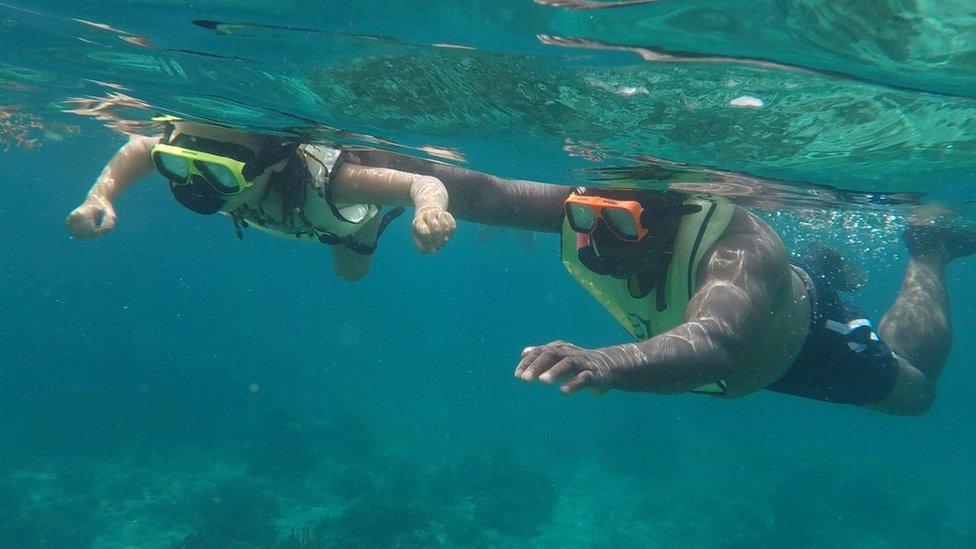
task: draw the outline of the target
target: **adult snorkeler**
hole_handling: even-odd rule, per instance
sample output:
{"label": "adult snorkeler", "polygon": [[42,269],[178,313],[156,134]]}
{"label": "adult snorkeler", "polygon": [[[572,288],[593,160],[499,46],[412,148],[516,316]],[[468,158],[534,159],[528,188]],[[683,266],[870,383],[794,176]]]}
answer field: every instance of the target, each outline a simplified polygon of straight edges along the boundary
{"label": "adult snorkeler", "polygon": [[[103,236],[115,226],[116,214],[113,202],[119,195],[155,169],[167,180],[175,200],[193,212],[206,215],[221,212],[231,217],[239,236],[243,227],[253,226],[273,234],[333,245],[333,265],[338,275],[345,280],[358,280],[368,272],[378,239],[389,222],[403,211],[402,205],[414,205],[413,236],[420,253],[436,252],[443,247],[457,226],[448,210],[448,196],[443,184],[434,177],[356,164],[353,152],[343,152],[322,146],[240,132],[226,128],[164,117],[165,133],[157,137],[133,136],[106,165],[82,204],[69,214],[66,223],[71,234],[79,239]],[[397,206],[382,217],[379,213],[380,206]]]}
{"label": "adult snorkeler", "polygon": [[453,215],[470,221],[562,234],[561,257],[568,270],[638,342],[588,350],[563,341],[525,348],[514,374],[524,382],[560,383],[564,395],[587,389],[599,394],[611,390],[663,393],[693,392],[735,398],[764,389],[829,402],[857,405],[892,414],[923,414],[934,401],[938,377],[947,359],[951,338],[945,271],[951,259],[976,253],[976,235],[968,231],[929,225],[911,226],[903,236],[911,257],[899,294],[875,331],[870,322],[841,299],[838,292],[853,290],[858,282],[836,253],[823,247],[803,259],[791,258],[777,233],[758,217],[732,204],[663,191],[583,189],[523,181],[509,181],[462,169],[374,151],[367,162],[437,177],[449,189]]}

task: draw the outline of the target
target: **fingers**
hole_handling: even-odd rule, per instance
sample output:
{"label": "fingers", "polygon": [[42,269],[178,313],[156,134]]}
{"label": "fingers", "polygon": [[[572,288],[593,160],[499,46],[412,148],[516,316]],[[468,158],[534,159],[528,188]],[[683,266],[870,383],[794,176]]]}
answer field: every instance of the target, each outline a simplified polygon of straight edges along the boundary
{"label": "fingers", "polygon": [[105,210],[101,218],[100,222],[95,230],[96,234],[99,236],[106,234],[114,228],[116,223],[116,215],[114,211],[110,210]]}
{"label": "fingers", "polygon": [[443,210],[440,214],[441,224],[445,227],[446,233],[446,240],[455,233],[457,226],[456,220],[451,213]]}
{"label": "fingers", "polygon": [[70,213],[66,221],[66,225],[71,235],[76,238],[84,239],[97,237],[109,231],[114,225],[114,212],[107,227],[103,230],[100,224],[107,215],[103,209],[89,206],[81,206]]}
{"label": "fingers", "polygon": [[414,220],[413,226],[414,230],[414,239],[418,249],[424,254],[439,251],[456,231],[456,222],[451,214],[444,210],[425,210],[418,213]]}
{"label": "fingers", "polygon": [[449,239],[453,234],[456,228],[456,224],[452,216],[444,210],[424,212],[429,230],[430,228],[432,251],[438,251],[444,247]]}
{"label": "fingers", "polygon": [[546,346],[538,346],[534,347],[528,347],[523,350],[521,359],[516,368],[514,374],[518,378],[522,378],[522,375],[527,367],[539,356]]}
{"label": "fingers", "polygon": [[413,237],[413,239],[415,246],[421,254],[426,254],[426,248],[422,240],[420,239],[415,230]]}
{"label": "fingers", "polygon": [[[550,353],[562,352],[559,358],[566,356],[571,352],[578,349],[574,344],[558,340],[544,345],[539,345],[522,349],[522,357],[515,369],[515,377],[522,377],[522,374],[544,353]],[[557,358],[554,363],[559,361]]]}
{"label": "fingers", "polygon": [[562,359],[538,377],[539,381],[547,385],[572,375],[577,374],[582,368],[576,356],[570,356]]}
{"label": "fingers", "polygon": [[440,224],[440,220],[436,214],[426,214],[426,223],[430,233],[430,245],[431,251],[439,251],[444,246],[443,230]]}
{"label": "fingers", "polygon": [[455,233],[457,225],[455,220],[449,212],[445,211],[438,212],[438,225],[440,228],[440,245],[438,249],[443,248],[451,237]]}
{"label": "fingers", "polygon": [[65,221],[65,225],[72,237],[79,238],[84,238],[84,234],[82,226],[83,222],[78,214],[77,209],[69,214]]}
{"label": "fingers", "polygon": [[548,345],[536,348],[524,355],[516,369],[516,376],[527,382],[532,382],[542,374],[548,371],[567,356],[574,349],[570,346],[565,344],[550,344]]}
{"label": "fingers", "polygon": [[573,379],[566,383],[560,388],[560,392],[565,395],[571,395],[585,388],[593,386],[596,379],[595,374],[589,370],[583,370],[576,375]]}
{"label": "fingers", "polygon": [[608,388],[601,383],[601,376],[594,370],[587,351],[569,343],[558,341],[546,345],[527,347],[522,351],[521,359],[515,370],[515,377],[529,383],[537,379],[546,385],[566,381],[560,388],[561,393],[566,395],[573,394],[583,389],[587,389],[597,394],[604,394]]}
{"label": "fingers", "polygon": [[414,240],[419,252],[425,255],[433,250],[433,238],[429,227],[422,219],[418,218],[414,220],[413,228]]}

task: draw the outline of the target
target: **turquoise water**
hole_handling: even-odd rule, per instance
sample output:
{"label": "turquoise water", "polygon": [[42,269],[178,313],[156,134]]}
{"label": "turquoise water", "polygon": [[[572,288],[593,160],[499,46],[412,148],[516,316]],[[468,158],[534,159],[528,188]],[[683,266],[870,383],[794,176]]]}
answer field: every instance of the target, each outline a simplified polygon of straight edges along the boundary
{"label": "turquoise water", "polygon": [[70,241],[62,225],[127,132],[152,133],[149,117],[165,112],[263,132],[295,134],[337,145],[367,145],[448,160],[499,175],[570,184],[598,184],[619,176],[641,186],[681,185],[735,197],[777,226],[789,246],[828,241],[868,269],[871,285],[852,297],[877,320],[893,300],[907,257],[899,233],[916,203],[947,207],[945,222],[969,224],[976,193],[976,13],[969,2],[660,1],[608,9],[579,9],[522,1],[347,1],[316,8],[295,0],[193,3],[161,1],[0,3],[0,173],[6,182],[0,216],[0,547],[972,547],[976,541],[973,385],[973,259],[958,261],[948,271],[956,339],[934,409],[921,418],[899,418],[763,392],[740,400],[624,394],[565,398],[510,377],[522,347],[561,338],[591,348],[624,341],[626,335],[560,266],[555,237],[463,225],[443,253],[425,258],[414,252],[404,220],[390,227],[368,278],[353,285],[335,279],[325,250],[252,232],[239,242],[226,219],[198,217],[175,204],[157,175],[119,199],[117,230],[100,241]]}

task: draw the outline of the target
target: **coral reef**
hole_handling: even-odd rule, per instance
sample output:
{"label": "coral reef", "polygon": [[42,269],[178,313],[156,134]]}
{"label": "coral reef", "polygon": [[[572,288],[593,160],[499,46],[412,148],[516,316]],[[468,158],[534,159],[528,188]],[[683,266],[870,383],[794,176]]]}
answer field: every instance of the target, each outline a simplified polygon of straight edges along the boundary
{"label": "coral reef", "polygon": [[315,530],[328,540],[327,546],[348,548],[391,547],[433,547],[441,544],[434,534],[429,510],[417,501],[407,501],[382,496],[358,499],[344,510],[340,516],[323,520]]}
{"label": "coral reef", "polygon": [[3,147],[5,152],[9,150],[11,146],[17,146],[26,149],[32,149],[38,147],[38,141],[30,136],[32,130],[40,129],[44,127],[39,118],[33,115],[20,112],[16,107],[0,106],[0,143]]}
{"label": "coral reef", "polygon": [[774,523],[772,537],[763,542],[774,546],[835,547],[870,546],[912,547],[941,547],[952,535],[945,523],[950,514],[943,503],[909,495],[912,491],[901,478],[877,471],[839,471],[833,468],[809,467],[797,471],[783,482],[772,495],[770,502]]}
{"label": "coral reef", "polygon": [[277,478],[303,478],[318,467],[323,451],[325,435],[321,427],[314,422],[302,419],[281,409],[268,414],[258,423],[258,427],[251,435],[245,455],[249,473],[258,476]]}
{"label": "coral reef", "polygon": [[327,460],[332,467],[359,466],[373,463],[379,458],[381,453],[370,426],[360,419],[352,416],[341,416],[325,422],[286,409],[276,409],[262,414],[255,423],[256,427],[249,433],[244,454],[249,473],[256,476],[277,479],[301,479],[316,471]]}
{"label": "coral reef", "polygon": [[77,548],[89,548],[105,525],[97,515],[98,502],[95,498],[87,497],[52,502],[46,506],[33,509],[25,514],[22,526],[25,535],[20,541],[19,547],[24,548],[30,547],[68,549]]}
{"label": "coral reef", "polygon": [[194,530],[177,545],[181,549],[200,549],[242,547],[269,547],[276,543],[278,535],[274,522],[281,511],[275,497],[268,495],[256,482],[243,478],[239,478],[225,481],[198,496],[190,504],[197,521]]}
{"label": "coral reef", "polygon": [[0,549],[36,549],[46,548],[69,549],[90,547],[104,525],[97,515],[98,501],[89,494],[81,496],[71,496],[57,490],[52,490],[48,497],[30,498],[30,485],[18,482],[0,480]]}
{"label": "coral reef", "polygon": [[9,481],[0,479],[0,549],[17,547],[17,543],[22,534],[22,510],[26,497],[26,490],[21,486]]}
{"label": "coral reef", "polygon": [[63,134],[74,135],[80,131],[77,126],[46,122],[36,115],[22,111],[18,106],[0,105],[0,146],[5,153],[13,146],[25,149],[36,149],[41,143],[38,134],[45,140],[63,140]]}
{"label": "coral reef", "polygon": [[441,496],[443,504],[470,507],[472,511],[471,519],[481,528],[491,529],[503,535],[519,537],[532,537],[537,535],[544,524],[551,520],[560,497],[551,478],[544,472],[521,459],[512,451],[501,449],[493,449],[485,452],[469,451],[455,464],[445,469],[431,485],[432,493]]}
{"label": "coral reef", "polygon": [[301,530],[295,531],[290,534],[279,541],[274,549],[325,549],[327,546],[325,538],[314,531],[306,528]]}

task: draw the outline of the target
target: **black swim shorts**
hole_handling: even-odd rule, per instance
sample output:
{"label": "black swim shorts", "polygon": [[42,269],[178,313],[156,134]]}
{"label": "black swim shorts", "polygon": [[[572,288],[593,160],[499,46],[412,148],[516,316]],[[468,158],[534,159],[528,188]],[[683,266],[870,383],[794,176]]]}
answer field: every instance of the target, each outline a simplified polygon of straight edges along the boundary
{"label": "black swim shorts", "polygon": [[898,370],[896,355],[880,338],[869,321],[861,311],[845,303],[826,277],[800,260],[793,260],[794,267],[804,270],[813,282],[817,297],[811,321],[810,331],[799,356],[783,376],[766,389],[773,391],[823,401],[859,405],[869,405],[882,401],[892,390]]}

